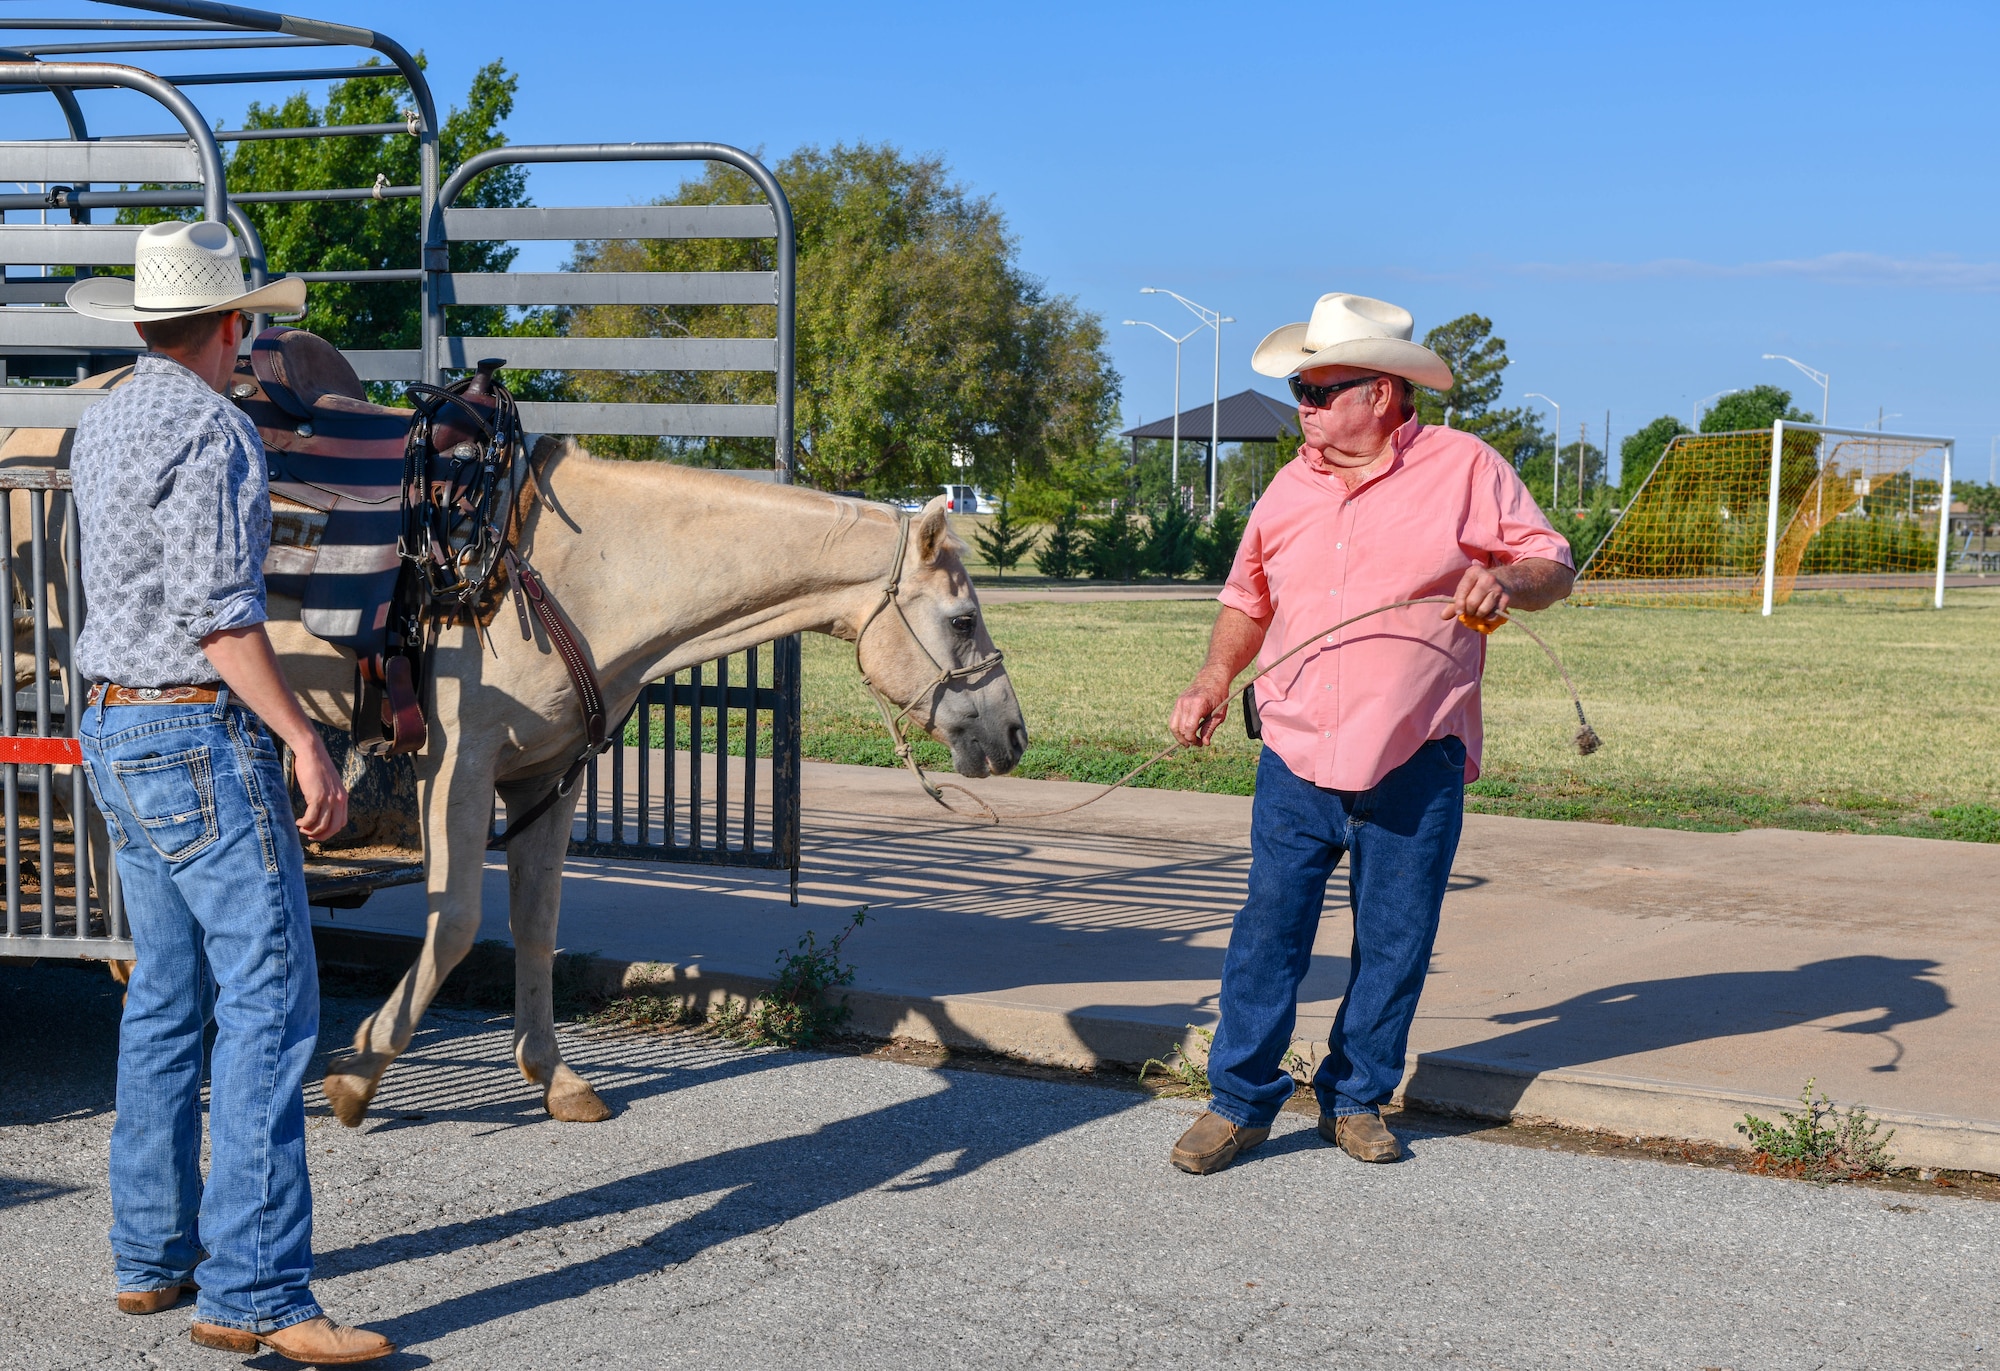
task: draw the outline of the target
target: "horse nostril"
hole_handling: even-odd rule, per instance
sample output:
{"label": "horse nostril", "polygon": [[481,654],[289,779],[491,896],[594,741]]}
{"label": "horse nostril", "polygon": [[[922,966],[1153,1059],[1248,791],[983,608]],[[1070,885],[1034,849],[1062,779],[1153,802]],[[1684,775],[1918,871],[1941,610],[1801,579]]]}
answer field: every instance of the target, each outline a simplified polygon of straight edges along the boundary
{"label": "horse nostril", "polygon": [[1015,724],[1009,726],[1007,730],[1007,740],[1010,747],[1016,756],[1024,753],[1027,743],[1027,736],[1024,724]]}

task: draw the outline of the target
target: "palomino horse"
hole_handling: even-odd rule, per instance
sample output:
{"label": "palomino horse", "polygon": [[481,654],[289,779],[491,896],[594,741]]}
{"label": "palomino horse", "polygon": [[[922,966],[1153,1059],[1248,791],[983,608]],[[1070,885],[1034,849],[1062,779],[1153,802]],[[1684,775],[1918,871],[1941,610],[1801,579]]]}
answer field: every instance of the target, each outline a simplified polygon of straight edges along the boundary
{"label": "palomino horse", "polygon": [[[1022,713],[986,629],[942,496],[914,517],[884,506],[669,464],[598,460],[569,442],[543,438],[537,452],[542,490],[524,524],[520,546],[568,617],[598,670],[611,720],[623,719],[647,681],[795,632],[815,631],[858,642],[861,670],[951,754],[958,773],[973,778],[1012,769],[1027,744]],[[584,741],[570,676],[536,622],[533,641],[524,641],[509,615],[486,628],[446,626],[437,641],[431,741],[417,762],[429,913],[424,947],[385,1004],[360,1026],[351,1048],[331,1059],[324,1092],[341,1122],[358,1126],[386,1070],[403,1051],[440,985],[473,945],[481,920],[482,876],[494,793],[518,814],[548,793]],[[554,1118],[598,1122],[610,1112],[589,1084],[562,1062],[554,1028],[551,980],[563,869],[575,804],[574,793],[508,844],[510,930],[516,950],[515,1058]],[[288,676],[313,718],[348,728],[353,661],[303,631],[295,602],[272,596],[270,631]],[[67,457],[59,434],[15,432],[4,455],[16,462]],[[892,585],[903,613],[878,613]]]}

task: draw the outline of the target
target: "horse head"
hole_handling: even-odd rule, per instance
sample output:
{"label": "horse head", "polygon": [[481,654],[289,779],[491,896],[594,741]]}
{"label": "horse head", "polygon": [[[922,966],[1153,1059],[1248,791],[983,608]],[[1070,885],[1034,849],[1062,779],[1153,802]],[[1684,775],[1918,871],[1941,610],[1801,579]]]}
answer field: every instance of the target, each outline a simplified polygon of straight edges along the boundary
{"label": "horse head", "polygon": [[1020,706],[986,625],[963,558],[965,548],[948,524],[946,499],[940,495],[918,515],[900,518],[897,550],[883,595],[856,635],[856,654],[863,676],[891,719],[907,719],[950,750],[956,772],[968,778],[1007,773],[1017,764],[1027,744],[1027,732]]}

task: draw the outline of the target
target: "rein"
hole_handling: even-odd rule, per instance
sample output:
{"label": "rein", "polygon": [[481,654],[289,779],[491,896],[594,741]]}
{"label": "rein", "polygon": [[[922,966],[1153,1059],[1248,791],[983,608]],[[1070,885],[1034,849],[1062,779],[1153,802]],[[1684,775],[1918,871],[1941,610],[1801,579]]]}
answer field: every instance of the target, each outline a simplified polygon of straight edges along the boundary
{"label": "rein", "polygon": [[[1004,820],[1018,821],[1058,816],[1080,810],[1125,787],[1145,771],[1185,749],[1179,742],[1169,744],[1093,795],[1072,804],[1047,810],[1001,814],[964,786],[948,783],[941,787],[928,781],[904,740],[891,725],[899,753],[932,799],[950,812],[963,818],[982,818],[998,826]],[[1573,740],[1580,754],[1589,755],[1601,747],[1601,740],[1586,718],[1577,690],[1563,662],[1550,644],[1520,620],[1503,615],[1492,621],[1475,621],[1460,615],[1460,621],[1474,631],[1489,635],[1502,626],[1510,623],[1528,636],[1552,662],[1565,684],[1580,725]],[[1279,657],[1262,666],[1243,683],[1245,690],[1307,647],[1357,622],[1394,610],[1425,605],[1454,603],[1451,596],[1429,596],[1392,602],[1355,614],[1300,640]],[[984,813],[973,816],[951,806],[939,792],[945,788],[956,790],[972,799]],[[1195,731],[1206,740],[1208,724],[1226,710],[1228,697],[1237,690],[1233,683],[1220,705],[1202,718]],[[878,706],[883,703],[877,692]]]}

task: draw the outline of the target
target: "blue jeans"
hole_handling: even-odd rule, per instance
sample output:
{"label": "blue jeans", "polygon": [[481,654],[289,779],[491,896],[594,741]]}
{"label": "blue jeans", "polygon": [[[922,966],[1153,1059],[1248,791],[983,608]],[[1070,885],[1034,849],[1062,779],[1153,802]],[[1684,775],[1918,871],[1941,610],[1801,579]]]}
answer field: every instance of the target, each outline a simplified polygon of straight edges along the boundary
{"label": "blue jeans", "polygon": [[1349,981],[1313,1084],[1323,1113],[1336,1116],[1380,1111],[1401,1080],[1409,1031],[1426,974],[1461,828],[1465,746],[1450,737],[1428,742],[1372,789],[1359,792],[1323,790],[1300,778],[1267,746],[1259,764],[1254,800],[1248,898],[1235,918],[1223,971],[1220,1014],[1208,1066],[1213,1111],[1238,1126],[1269,1126],[1295,1086],[1282,1064],[1295,1026],[1297,990],[1309,967],[1328,880],[1343,854],[1351,853],[1349,884],[1354,927]]}
{"label": "blue jeans", "polygon": [[[91,706],[83,718],[82,748],[92,790],[106,818],[137,956],[122,1020],[110,1167],[116,1283],[119,1291],[144,1291],[198,1279],[201,1321],[267,1333],[320,1315],[310,1290],[312,1206],[306,1164],[302,1086],[318,1037],[318,992],[300,845],[278,749],[266,727],[225,695],[217,704]],[[204,1035],[211,1020],[216,1030],[209,1061],[210,1168],[205,1185],[200,1169]]]}

